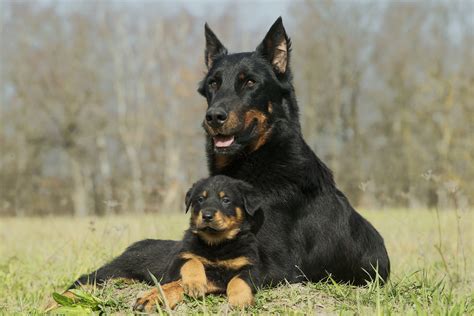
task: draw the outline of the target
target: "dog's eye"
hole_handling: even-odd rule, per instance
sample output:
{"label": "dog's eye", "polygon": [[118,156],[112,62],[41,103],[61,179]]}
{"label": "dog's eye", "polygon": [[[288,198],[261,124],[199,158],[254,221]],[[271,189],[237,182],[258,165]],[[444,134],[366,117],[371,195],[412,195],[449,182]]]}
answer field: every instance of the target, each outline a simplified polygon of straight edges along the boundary
{"label": "dog's eye", "polygon": [[209,82],[209,87],[212,89],[216,89],[218,85],[217,82],[218,81],[213,80]]}
{"label": "dog's eye", "polygon": [[205,199],[203,196],[200,196],[197,200],[198,203],[203,203]]}
{"label": "dog's eye", "polygon": [[248,80],[247,80],[245,85],[247,86],[245,87],[252,87],[254,86],[256,82],[254,80],[250,79]]}
{"label": "dog's eye", "polygon": [[230,200],[228,197],[223,197],[222,199],[222,203],[226,205],[230,204],[231,201]]}

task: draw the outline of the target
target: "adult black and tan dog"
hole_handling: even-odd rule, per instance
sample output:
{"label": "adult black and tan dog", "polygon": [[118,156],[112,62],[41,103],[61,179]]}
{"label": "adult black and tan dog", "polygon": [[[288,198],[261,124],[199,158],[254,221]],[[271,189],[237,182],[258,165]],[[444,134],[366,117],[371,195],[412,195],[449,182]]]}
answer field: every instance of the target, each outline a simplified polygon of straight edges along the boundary
{"label": "adult black and tan dog", "polygon": [[[261,43],[254,52],[230,54],[206,24],[205,30],[206,42],[205,57],[208,73],[200,84],[199,91],[207,100],[208,106],[203,125],[207,133],[207,148],[208,164],[211,175],[221,174],[246,181],[256,188],[264,215],[265,220],[257,235],[258,250],[261,263],[253,273],[266,276],[258,280],[258,286],[275,285],[284,280],[291,282],[318,281],[330,276],[337,281],[361,285],[376,278],[377,270],[382,280],[388,279],[390,268],[389,260],[382,238],[372,225],[354,210],[345,196],[337,189],[331,172],[307,145],[302,136],[297,105],[290,67],[290,41],[280,18],[273,25]],[[144,240],[133,245],[113,261],[87,276],[83,276],[75,283],[100,282],[110,278],[123,277],[153,283],[150,272],[159,278],[165,274],[166,268],[179,251],[180,243],[176,241],[156,240]]]}
{"label": "adult black and tan dog", "polygon": [[[259,264],[259,254],[255,235],[263,222],[263,212],[259,206],[259,201],[252,186],[240,180],[234,179],[221,175],[199,180],[188,192],[186,196],[186,209],[192,208],[190,227],[185,233],[179,252],[168,268],[164,276],[162,290],[168,306],[172,308],[183,299],[184,293],[193,297],[200,297],[210,293],[227,294],[230,305],[240,307],[251,305],[253,301],[253,294],[256,290],[255,283],[259,280],[253,280],[249,271],[255,266]],[[155,302],[159,297],[157,288],[138,299],[135,305],[135,310],[148,311],[153,311]]]}

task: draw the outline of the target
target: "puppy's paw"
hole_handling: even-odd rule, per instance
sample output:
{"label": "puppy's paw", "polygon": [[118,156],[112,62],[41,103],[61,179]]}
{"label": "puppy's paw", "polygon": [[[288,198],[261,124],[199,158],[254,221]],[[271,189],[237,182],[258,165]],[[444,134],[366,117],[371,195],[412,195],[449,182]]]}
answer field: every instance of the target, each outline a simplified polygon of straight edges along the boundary
{"label": "puppy's paw", "polygon": [[150,313],[155,311],[157,304],[167,306],[171,309],[175,307],[177,304],[183,300],[183,288],[179,281],[174,281],[161,286],[165,298],[163,298],[158,288],[154,288],[146,292],[138,297],[134,306],[133,309],[137,311],[145,312]]}
{"label": "puppy's paw", "polygon": [[254,299],[252,293],[239,293],[241,294],[233,295],[229,296],[229,304],[233,307],[242,308],[253,305],[254,301]]}
{"label": "puppy's paw", "polygon": [[195,277],[197,278],[189,278],[183,281],[182,285],[184,292],[185,293],[190,296],[196,298],[201,297],[205,295],[207,291],[207,280],[204,278]]}
{"label": "puppy's paw", "polygon": [[229,304],[233,307],[241,308],[253,305],[254,299],[252,291],[248,284],[243,280],[238,277],[234,277],[229,283],[227,289],[227,293]]}
{"label": "puppy's paw", "polygon": [[145,292],[138,297],[133,307],[133,309],[137,311],[150,313],[155,311],[156,307],[156,305],[161,303],[161,299],[158,288],[154,288],[150,290]]}

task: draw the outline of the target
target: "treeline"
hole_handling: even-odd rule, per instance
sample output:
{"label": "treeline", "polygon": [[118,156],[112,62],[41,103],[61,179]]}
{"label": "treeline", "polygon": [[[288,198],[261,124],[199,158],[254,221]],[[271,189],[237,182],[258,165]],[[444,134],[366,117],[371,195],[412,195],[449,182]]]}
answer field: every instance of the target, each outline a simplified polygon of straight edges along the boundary
{"label": "treeline", "polygon": [[[184,9],[161,12],[161,3],[139,6],[107,2],[86,2],[65,8],[61,3],[4,2],[1,9],[0,128],[0,215],[74,214],[78,215],[182,211],[184,192],[190,184],[207,173],[201,124],[206,102],[194,91],[204,72],[202,21]],[[473,6],[470,2],[424,3],[388,3],[382,4],[308,1],[292,4],[284,21],[293,40],[292,64],[304,131],[309,143],[334,172],[339,185],[356,205],[366,207],[466,207],[472,200],[474,189],[474,61]],[[257,38],[250,37],[231,7],[227,16],[212,17],[209,22],[230,50],[253,49],[270,25],[259,25]]]}

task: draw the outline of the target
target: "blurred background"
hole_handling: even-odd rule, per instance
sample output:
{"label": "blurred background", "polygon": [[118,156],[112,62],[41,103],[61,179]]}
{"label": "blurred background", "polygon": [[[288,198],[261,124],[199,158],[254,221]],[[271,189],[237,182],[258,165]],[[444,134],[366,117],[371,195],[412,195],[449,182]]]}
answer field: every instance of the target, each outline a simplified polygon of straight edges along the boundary
{"label": "blurred background", "polygon": [[217,1],[22,1],[0,0],[0,216],[54,215],[69,214],[79,216],[155,212],[182,212],[184,192],[196,179],[207,175],[203,131],[200,125],[206,108],[205,100],[195,90],[204,73],[204,21],[208,22],[230,52],[251,51],[258,45],[275,19],[281,15],[293,45],[291,61],[305,139],[334,172],[337,183],[356,207],[373,209],[408,208],[468,209],[474,201],[474,1]]}

